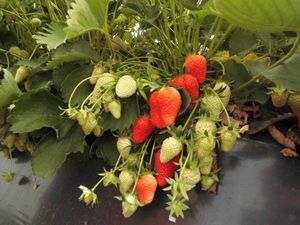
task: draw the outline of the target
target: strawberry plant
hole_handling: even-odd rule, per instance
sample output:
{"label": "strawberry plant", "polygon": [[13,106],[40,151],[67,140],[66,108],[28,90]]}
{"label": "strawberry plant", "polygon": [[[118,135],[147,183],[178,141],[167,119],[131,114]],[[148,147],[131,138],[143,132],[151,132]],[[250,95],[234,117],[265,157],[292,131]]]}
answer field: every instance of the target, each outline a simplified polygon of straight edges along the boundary
{"label": "strawberry plant", "polygon": [[[240,135],[246,132],[253,134],[267,129],[276,140],[285,147],[283,155],[297,157],[296,144],[300,143],[299,123],[300,107],[299,51],[300,39],[299,1],[275,1],[253,0],[245,4],[244,0],[207,0],[203,1],[167,0],[82,0],[42,1],[38,2],[14,0],[8,1],[0,0],[0,126],[1,150],[8,159],[13,157],[15,150],[32,155],[32,168],[35,175],[44,178],[51,176],[60,168],[69,155],[82,153],[91,157],[98,157],[106,162],[107,168],[99,174],[100,178],[93,187],[79,186],[82,193],[79,199],[87,205],[97,204],[99,185],[119,187],[120,195],[115,197],[121,201],[122,213],[125,218],[131,217],[137,209],[151,203],[159,189],[163,188],[168,197],[167,206],[170,221],[176,221],[176,217],[184,217],[184,213],[189,207],[189,191],[199,185],[204,191],[216,192],[219,167],[217,159],[221,151],[228,153],[234,149]],[[11,181],[15,177],[12,168],[2,174],[5,181]],[[279,130],[272,125],[283,120],[287,121],[286,126]]]}

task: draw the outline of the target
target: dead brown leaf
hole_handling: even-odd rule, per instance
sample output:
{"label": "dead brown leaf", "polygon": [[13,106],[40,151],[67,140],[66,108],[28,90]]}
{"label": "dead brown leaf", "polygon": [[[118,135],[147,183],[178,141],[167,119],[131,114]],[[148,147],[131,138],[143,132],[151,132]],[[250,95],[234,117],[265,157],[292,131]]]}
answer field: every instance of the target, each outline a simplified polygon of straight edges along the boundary
{"label": "dead brown leaf", "polygon": [[280,151],[283,155],[285,157],[297,157],[298,156],[296,151],[293,149],[288,148],[284,148],[284,149]]}
{"label": "dead brown leaf", "polygon": [[295,143],[290,139],[288,138],[280,131],[274,126],[269,126],[268,129],[269,132],[272,137],[279,143],[287,148],[292,149],[296,149]]}

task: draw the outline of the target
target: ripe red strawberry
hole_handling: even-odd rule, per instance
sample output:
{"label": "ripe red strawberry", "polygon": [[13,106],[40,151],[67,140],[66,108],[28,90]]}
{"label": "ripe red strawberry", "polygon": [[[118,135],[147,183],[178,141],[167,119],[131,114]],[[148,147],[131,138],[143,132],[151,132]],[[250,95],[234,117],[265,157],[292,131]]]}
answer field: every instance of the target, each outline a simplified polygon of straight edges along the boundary
{"label": "ripe red strawberry", "polygon": [[160,160],[160,156],[161,150],[160,148],[155,154],[154,167],[157,173],[158,174],[156,178],[158,186],[163,187],[167,185],[167,178],[172,178],[174,175],[179,166],[177,165],[178,161],[179,163],[180,155],[178,155],[166,163],[162,163]]}
{"label": "ripe red strawberry", "polygon": [[188,57],[187,57],[184,63],[184,67],[186,67],[188,71],[188,73],[197,78],[198,82],[198,83],[203,84],[206,78],[207,62],[205,58],[203,56],[199,55],[192,55]]}
{"label": "ripe red strawberry", "polygon": [[157,91],[153,92],[151,96],[150,97],[150,112],[151,120],[154,125],[159,128],[164,128],[167,126],[171,126],[175,121],[180,109],[182,102],[180,94],[175,88],[171,87],[164,87]]}
{"label": "ripe red strawberry", "polygon": [[180,88],[181,88],[188,92],[189,95],[191,99],[191,102],[189,107],[190,109],[193,108],[195,100],[197,100],[199,97],[199,85],[196,78],[193,76],[189,74],[183,74],[185,75],[178,76],[169,83]]}
{"label": "ripe red strawberry", "polygon": [[152,174],[146,174],[139,178],[138,182],[137,180],[136,190],[139,200],[143,205],[146,205],[151,203],[154,197],[156,190],[157,186],[157,182],[155,178]]}
{"label": "ripe red strawberry", "polygon": [[148,138],[153,132],[155,128],[155,127],[152,123],[149,117],[145,116],[146,115],[141,115],[135,123],[132,128],[132,139],[135,144],[140,144],[147,140]]}

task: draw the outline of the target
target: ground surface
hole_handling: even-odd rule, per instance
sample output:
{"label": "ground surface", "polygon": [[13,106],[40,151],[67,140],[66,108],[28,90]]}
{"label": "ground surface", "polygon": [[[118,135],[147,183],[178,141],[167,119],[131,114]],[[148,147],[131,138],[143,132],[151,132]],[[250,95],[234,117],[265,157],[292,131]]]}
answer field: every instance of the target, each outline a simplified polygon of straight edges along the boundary
{"label": "ground surface", "polygon": [[[238,143],[233,153],[219,156],[219,164],[222,168],[220,175],[220,182],[217,196],[202,192],[199,188],[192,192],[189,204],[192,208],[186,214],[185,220],[177,220],[177,225],[291,225],[300,224],[300,160],[283,158],[279,152],[281,148],[276,144],[243,138]],[[57,175],[47,180],[35,179],[31,171],[29,158],[15,158],[14,169],[17,178],[10,184],[0,181],[0,225],[7,225],[133,225],[162,225],[171,224],[167,219],[169,214],[164,210],[165,204],[165,196],[163,192],[159,192],[153,204],[138,211],[131,219],[122,219],[120,202],[112,197],[118,193],[114,187],[97,190],[100,203],[93,208],[87,208],[77,200],[81,192],[76,188],[79,184],[92,185],[97,179],[97,173],[103,168],[103,164],[98,160],[93,160],[81,162],[71,158],[59,171]],[[0,172],[8,169],[7,161],[0,157]],[[35,182],[41,185],[36,190],[32,189]]]}

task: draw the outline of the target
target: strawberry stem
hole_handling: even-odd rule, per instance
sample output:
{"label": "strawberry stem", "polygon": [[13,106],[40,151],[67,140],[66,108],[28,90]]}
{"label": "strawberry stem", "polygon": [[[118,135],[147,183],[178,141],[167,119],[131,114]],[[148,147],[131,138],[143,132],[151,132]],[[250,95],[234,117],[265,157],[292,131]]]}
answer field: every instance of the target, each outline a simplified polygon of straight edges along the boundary
{"label": "strawberry stem", "polygon": [[194,107],[187,120],[182,129],[183,132],[187,127],[190,121],[194,115],[194,112],[195,114],[197,107],[198,109],[199,104],[199,101],[196,101],[196,103]]}
{"label": "strawberry stem", "polygon": [[230,117],[226,109],[226,108],[221,100],[219,96],[213,89],[209,87],[209,88],[212,92],[218,99],[224,111],[228,121],[229,126],[231,126],[231,122]]}
{"label": "strawberry stem", "polygon": [[139,166],[138,170],[137,179],[136,178],[134,186],[131,192],[131,194],[133,194],[136,188],[137,182],[141,172],[142,166],[144,159],[144,157],[147,151],[147,149],[150,143],[151,139],[151,137],[147,142],[143,144],[142,149],[143,153],[142,151],[142,155],[141,157]]}

